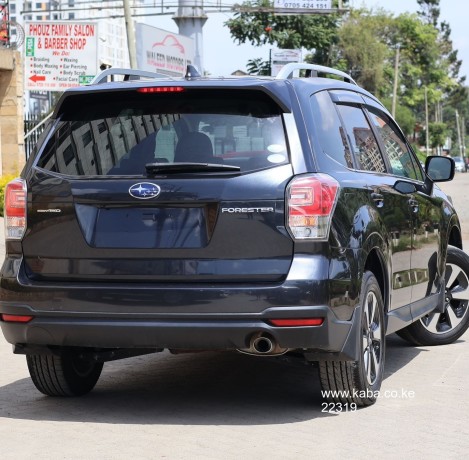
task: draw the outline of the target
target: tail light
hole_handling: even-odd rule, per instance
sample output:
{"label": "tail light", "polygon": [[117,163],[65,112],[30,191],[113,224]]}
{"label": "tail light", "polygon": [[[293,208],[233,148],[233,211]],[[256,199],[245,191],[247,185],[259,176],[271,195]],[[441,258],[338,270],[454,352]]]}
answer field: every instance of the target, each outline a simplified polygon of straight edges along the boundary
{"label": "tail light", "polygon": [[327,239],[332,215],[336,201],[339,185],[337,181],[328,175],[322,174],[313,174],[315,175],[301,176],[293,179],[290,183],[287,190],[287,210],[288,228],[291,234],[295,239],[304,240],[322,240]]}
{"label": "tail light", "polygon": [[324,322],[324,318],[306,318],[302,319],[273,319],[269,320],[269,323],[277,327],[293,327],[316,326],[321,326]]}
{"label": "tail light", "polygon": [[26,227],[26,197],[27,193],[25,181],[21,179],[15,179],[6,185],[5,192],[4,212],[5,222],[5,235],[6,239],[20,239],[23,237]]}
{"label": "tail light", "polygon": [[19,315],[1,314],[0,316],[0,320],[5,322],[24,323],[30,322],[34,317],[29,315]]}

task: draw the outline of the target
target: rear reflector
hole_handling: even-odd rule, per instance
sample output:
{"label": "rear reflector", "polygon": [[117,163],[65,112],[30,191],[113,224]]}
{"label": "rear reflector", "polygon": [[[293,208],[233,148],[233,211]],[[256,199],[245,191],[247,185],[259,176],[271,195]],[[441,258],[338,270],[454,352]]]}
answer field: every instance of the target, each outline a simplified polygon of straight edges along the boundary
{"label": "rear reflector", "polygon": [[289,230],[294,238],[303,240],[308,239],[322,240],[327,239],[329,231],[330,225],[339,187],[338,182],[330,176],[323,174],[314,174],[306,176],[300,176],[293,179],[290,183],[287,190],[287,206],[288,218],[287,225]]}
{"label": "rear reflector", "polygon": [[313,326],[319,326],[323,324],[325,318],[308,318],[304,319],[270,319],[269,321],[273,326],[280,327],[290,327]]}
{"label": "rear reflector", "polygon": [[5,192],[4,214],[5,218],[5,235],[6,239],[20,239],[23,237],[26,227],[26,201],[27,193],[25,181],[21,179],[15,179],[6,185]]}
{"label": "rear reflector", "polygon": [[149,87],[139,88],[135,91],[142,93],[167,93],[182,92],[184,91],[184,87],[176,86],[167,86],[163,87]]}
{"label": "rear reflector", "polygon": [[2,321],[7,322],[11,322],[26,323],[32,320],[34,316],[18,315],[1,314],[0,316]]}

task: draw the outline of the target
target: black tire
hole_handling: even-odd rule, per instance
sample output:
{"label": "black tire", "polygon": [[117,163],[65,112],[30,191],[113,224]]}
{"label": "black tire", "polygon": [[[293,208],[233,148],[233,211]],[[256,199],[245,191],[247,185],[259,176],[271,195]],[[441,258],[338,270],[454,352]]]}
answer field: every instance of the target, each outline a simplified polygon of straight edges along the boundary
{"label": "black tire", "polygon": [[91,391],[96,384],[99,378],[104,364],[81,359],[77,353],[67,353],[60,356],[44,355],[26,355],[27,363],[31,378],[37,389],[44,394],[50,396],[81,396]]}
{"label": "black tire", "polygon": [[383,378],[385,357],[385,340],[384,305],[380,288],[374,274],[368,271],[363,276],[360,300],[360,310],[361,320],[360,337],[356,338],[360,341],[360,358],[356,361],[319,361],[319,375],[324,399],[332,403],[350,404],[354,402],[358,406],[369,406],[376,402]]}
{"label": "black tire", "polygon": [[399,336],[414,345],[421,346],[432,346],[449,344],[454,342],[465,333],[469,326],[469,256],[460,249],[450,246],[447,254],[445,276],[445,304],[443,313],[433,312],[427,315],[403,329],[396,332]]}

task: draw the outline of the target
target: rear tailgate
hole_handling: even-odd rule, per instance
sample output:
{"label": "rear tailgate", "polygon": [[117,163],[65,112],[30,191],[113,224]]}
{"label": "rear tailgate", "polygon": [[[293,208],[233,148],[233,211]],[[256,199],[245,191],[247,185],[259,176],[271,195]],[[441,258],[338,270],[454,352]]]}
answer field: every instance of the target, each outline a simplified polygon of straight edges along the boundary
{"label": "rear tailgate", "polygon": [[28,276],[35,278],[57,280],[126,281],[207,281],[280,280],[287,274],[292,258],[293,242],[284,229],[284,191],[291,174],[289,165],[236,177],[224,178],[160,179],[143,182],[160,186],[161,192],[155,199],[137,200],[128,191],[143,181],[122,178],[115,180],[68,180],[37,174],[32,186],[32,200],[28,206],[28,231],[22,243]]}
{"label": "rear tailgate", "polygon": [[106,92],[66,98],[54,131],[40,153],[28,182],[28,228],[22,243],[27,276],[34,279],[55,281],[207,282],[279,281],[287,275],[293,256],[293,243],[285,229],[284,204],[286,187],[293,174],[282,119],[282,109],[263,91],[196,90],[191,88],[183,94],[144,94],[126,91],[119,92],[119,97]]}

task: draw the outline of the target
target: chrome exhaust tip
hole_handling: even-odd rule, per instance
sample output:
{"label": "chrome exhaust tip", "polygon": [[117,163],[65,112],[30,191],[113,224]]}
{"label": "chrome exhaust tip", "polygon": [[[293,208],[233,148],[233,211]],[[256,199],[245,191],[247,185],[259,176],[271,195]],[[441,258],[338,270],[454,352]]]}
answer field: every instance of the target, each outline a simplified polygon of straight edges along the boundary
{"label": "chrome exhaust tip", "polygon": [[253,335],[250,339],[249,344],[249,348],[245,349],[238,349],[239,352],[246,354],[260,356],[268,356],[281,355],[287,352],[290,349],[280,347],[273,338],[267,333],[260,332]]}
{"label": "chrome exhaust tip", "polygon": [[257,353],[262,354],[267,354],[271,353],[274,347],[274,345],[271,339],[265,336],[261,336],[256,338],[252,341],[252,347]]}

